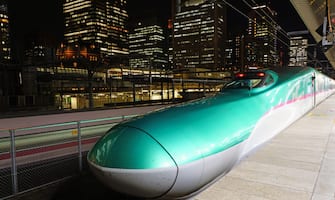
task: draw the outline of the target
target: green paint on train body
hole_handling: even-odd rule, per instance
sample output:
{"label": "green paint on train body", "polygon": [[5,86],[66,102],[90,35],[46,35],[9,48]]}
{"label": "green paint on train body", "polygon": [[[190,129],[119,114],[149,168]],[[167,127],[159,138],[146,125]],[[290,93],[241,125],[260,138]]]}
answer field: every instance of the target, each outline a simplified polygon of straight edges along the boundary
{"label": "green paint on train body", "polygon": [[183,165],[226,150],[248,139],[257,122],[266,114],[277,107],[307,96],[314,91],[308,89],[311,85],[312,77],[315,72],[312,68],[295,68],[289,69],[285,68],[285,70],[279,71],[266,70],[265,73],[272,77],[265,86],[257,88],[228,89],[224,89],[219,93],[214,96],[201,99],[156,111],[132,119],[122,123],[113,128],[109,131],[98,141],[89,153],[88,159],[94,163],[103,167],[133,169],[150,169]]}

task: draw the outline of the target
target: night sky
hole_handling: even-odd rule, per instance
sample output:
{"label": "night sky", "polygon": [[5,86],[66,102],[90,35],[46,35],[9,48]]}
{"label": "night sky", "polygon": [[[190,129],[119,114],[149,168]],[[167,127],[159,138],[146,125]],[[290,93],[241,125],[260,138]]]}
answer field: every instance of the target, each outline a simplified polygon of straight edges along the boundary
{"label": "night sky", "polygon": [[[19,0],[8,0],[10,23],[12,37],[16,48],[21,48],[22,44],[26,47],[36,38],[47,38],[47,43],[51,43],[51,45],[57,44],[62,41],[64,28],[62,12],[62,0],[31,0],[27,1]],[[171,14],[170,4],[171,0],[128,0],[128,13],[131,19],[135,19],[143,16],[158,15],[156,16],[166,17]],[[297,30],[305,30],[306,28],[294,9],[289,0],[271,0],[271,7],[278,12],[278,18],[279,24],[286,32]],[[246,27],[246,18],[243,17],[235,11],[228,7],[228,31],[233,30],[231,31],[241,30],[242,33]],[[245,13],[247,13],[248,8],[242,1],[230,0],[229,2]],[[249,0],[248,2],[253,2]]]}
{"label": "night sky", "polygon": [[[297,13],[292,5],[289,0],[270,0],[269,6],[277,12],[277,17],[278,23],[286,32],[303,30],[307,29],[300,17]],[[228,29],[231,29],[236,32],[236,29],[247,28],[247,19],[235,10],[228,6],[227,10],[228,14]],[[230,0],[231,4],[236,8],[240,10],[246,14],[250,11],[249,5],[248,7],[244,2],[240,0],[238,1]],[[253,1],[247,0],[248,4]]]}
{"label": "night sky", "polygon": [[47,34],[56,39],[62,38],[63,32],[63,26],[62,5],[61,0],[31,0],[27,1],[17,0],[8,0],[8,5],[11,29],[11,33],[15,38],[20,39],[25,35],[28,35],[36,33],[40,33]]}

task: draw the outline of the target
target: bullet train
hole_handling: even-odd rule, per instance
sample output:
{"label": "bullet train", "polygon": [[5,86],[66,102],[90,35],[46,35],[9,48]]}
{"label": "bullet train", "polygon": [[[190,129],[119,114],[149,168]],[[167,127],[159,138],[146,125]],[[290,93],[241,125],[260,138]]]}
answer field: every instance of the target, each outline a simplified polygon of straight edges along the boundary
{"label": "bullet train", "polygon": [[95,176],[114,191],[137,197],[148,199],[188,199],[198,194],[230,171],[233,167],[263,144],[301,117],[326,98],[335,92],[335,83],[333,79],[309,67],[287,67],[245,72],[236,74],[234,79],[223,87],[222,91],[215,95],[154,111],[119,124],[108,131],[94,146],[88,154],[87,158],[90,168]]}

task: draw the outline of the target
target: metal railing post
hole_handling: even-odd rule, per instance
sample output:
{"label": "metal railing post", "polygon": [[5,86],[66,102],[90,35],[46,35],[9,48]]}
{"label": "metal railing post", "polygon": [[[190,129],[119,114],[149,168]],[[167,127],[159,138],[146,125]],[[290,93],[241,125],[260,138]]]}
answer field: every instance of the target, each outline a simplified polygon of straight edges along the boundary
{"label": "metal railing post", "polygon": [[77,131],[78,135],[77,133],[78,141],[78,150],[79,166],[79,171],[81,172],[83,168],[82,157],[82,147],[81,138],[82,140],[81,135],[81,125],[79,120],[77,123]]}
{"label": "metal railing post", "polygon": [[16,156],[15,138],[15,130],[11,129],[10,131],[9,129],[10,135],[10,141],[11,139],[10,146],[11,164],[11,168],[12,186],[12,190],[13,194],[19,193],[18,192],[17,174]]}

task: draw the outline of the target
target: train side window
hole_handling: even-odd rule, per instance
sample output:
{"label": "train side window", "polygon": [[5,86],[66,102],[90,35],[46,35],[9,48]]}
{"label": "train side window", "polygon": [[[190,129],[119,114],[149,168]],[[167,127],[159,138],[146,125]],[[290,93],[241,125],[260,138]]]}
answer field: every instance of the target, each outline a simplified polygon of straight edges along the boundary
{"label": "train side window", "polygon": [[250,73],[239,73],[236,75],[236,79],[229,83],[224,86],[224,89],[236,89],[249,88],[247,89],[258,88],[263,87],[272,84],[274,81],[274,79],[272,75],[271,74],[267,74],[263,72],[252,72]]}
{"label": "train side window", "polygon": [[257,84],[252,87],[254,88],[258,88],[267,86],[273,83],[274,82],[274,78],[269,74],[266,76],[264,76],[266,77],[260,80],[262,81]]}
{"label": "train side window", "polygon": [[272,84],[274,82],[274,78],[269,74],[266,78],[264,82],[264,86],[266,86]]}
{"label": "train side window", "polygon": [[263,86],[263,79],[259,79],[253,78],[254,79],[249,79],[235,80],[231,82],[224,86],[225,89],[237,89],[248,88],[246,89],[261,87]]}

